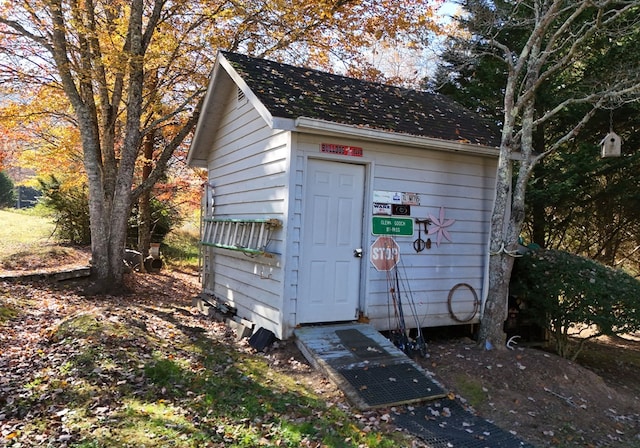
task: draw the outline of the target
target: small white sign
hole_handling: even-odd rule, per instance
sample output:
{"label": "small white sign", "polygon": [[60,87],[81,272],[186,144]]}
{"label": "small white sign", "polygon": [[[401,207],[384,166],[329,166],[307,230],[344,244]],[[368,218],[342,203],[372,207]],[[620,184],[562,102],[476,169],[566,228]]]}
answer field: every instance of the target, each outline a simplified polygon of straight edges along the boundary
{"label": "small white sign", "polygon": [[399,192],[381,191],[373,191],[373,202],[377,203],[398,204],[402,204],[403,193]]}
{"label": "small white sign", "polygon": [[392,214],[392,206],[391,204],[381,203],[377,203],[377,202],[373,204],[373,215],[382,215],[391,216]]}
{"label": "small white sign", "polygon": [[414,205],[419,206],[420,204],[420,199],[419,194],[415,193],[413,193],[405,192],[404,194],[403,192],[402,204],[405,205]]}

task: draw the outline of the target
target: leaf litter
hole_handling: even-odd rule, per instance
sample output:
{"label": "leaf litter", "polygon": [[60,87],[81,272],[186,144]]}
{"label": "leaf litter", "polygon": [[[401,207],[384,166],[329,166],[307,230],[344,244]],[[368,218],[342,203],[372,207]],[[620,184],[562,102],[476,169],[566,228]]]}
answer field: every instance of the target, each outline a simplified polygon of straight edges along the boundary
{"label": "leaf litter", "polygon": [[[14,448],[38,446],[262,446],[288,446],[284,425],[299,425],[310,432],[295,441],[295,446],[330,446],[325,442],[332,439],[335,446],[368,446],[367,437],[397,432],[392,416],[411,411],[411,406],[360,412],[350,406],[336,386],[313,369],[290,341],[278,341],[264,353],[256,353],[245,340],[237,341],[231,329],[200,314],[191,306],[191,298],[199,292],[197,277],[191,273],[174,272],[157,275],[132,275],[129,295],[121,297],[83,297],[79,280],[57,284],[41,283],[0,283],[0,445]],[[488,353],[477,350],[470,339],[429,340],[430,359],[419,360],[451,391],[448,398],[459,400],[487,419],[536,446],[597,447],[640,447],[640,370],[637,363],[617,353],[640,353],[640,337],[621,340],[607,340],[593,349],[603,359],[588,369],[540,350],[528,348]],[[427,446],[418,440],[405,437],[391,446]],[[206,389],[215,378],[221,378],[216,394]],[[136,439],[134,424],[142,425],[144,439]],[[432,411],[446,416],[448,408],[441,405]],[[268,368],[252,369],[258,360]],[[336,411],[341,417],[326,418]],[[239,382],[251,389],[236,388]],[[246,437],[246,445],[236,441]]]}
{"label": "leaf litter", "polygon": [[196,274],[175,271],[154,275],[131,274],[128,286],[130,293],[122,297],[103,296],[87,297],[82,295],[83,279],[58,283],[38,282],[32,283],[0,282],[0,308],[13,310],[0,324],[0,445],[15,448],[37,446],[71,447],[76,446],[311,446],[369,446],[368,437],[374,437],[377,446],[426,446],[420,441],[398,431],[386,412],[354,413],[339,390],[310,366],[290,341],[278,341],[266,353],[257,353],[246,340],[237,341],[234,332],[227,327],[204,316],[191,306],[191,298],[200,292]]}

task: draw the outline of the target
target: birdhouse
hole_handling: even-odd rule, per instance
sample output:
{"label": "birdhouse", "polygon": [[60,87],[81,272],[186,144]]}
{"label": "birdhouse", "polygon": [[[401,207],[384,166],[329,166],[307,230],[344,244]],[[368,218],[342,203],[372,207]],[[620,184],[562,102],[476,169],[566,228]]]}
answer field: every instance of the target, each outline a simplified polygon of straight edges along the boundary
{"label": "birdhouse", "polygon": [[611,130],[604,138],[600,143],[601,147],[601,155],[603,158],[608,157],[620,157],[621,153],[621,137]]}

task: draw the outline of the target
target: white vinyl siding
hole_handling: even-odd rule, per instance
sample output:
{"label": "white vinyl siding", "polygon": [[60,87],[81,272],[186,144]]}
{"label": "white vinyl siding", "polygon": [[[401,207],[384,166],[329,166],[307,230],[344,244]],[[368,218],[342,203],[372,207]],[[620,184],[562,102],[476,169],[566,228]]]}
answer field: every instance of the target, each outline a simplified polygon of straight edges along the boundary
{"label": "white vinyl siding", "polygon": [[225,249],[212,249],[213,254],[212,265],[215,296],[226,301],[238,310],[238,316],[254,322],[257,327],[265,327],[281,337],[281,316],[283,289],[282,253],[285,241],[286,221],[286,209],[288,190],[288,133],[270,129],[248,101],[237,101],[236,90],[229,92],[224,113],[217,132],[216,140],[209,154],[209,182],[214,188],[214,216],[218,219],[252,219],[275,218],[282,222],[283,226],[274,232],[267,250],[276,254],[272,257],[251,256]]}
{"label": "white vinyl siding", "polygon": [[[438,247],[436,234],[427,235],[422,231],[422,240],[431,239],[431,248],[416,254],[412,243],[418,236],[417,223],[412,237],[395,237],[401,252],[399,268],[402,295],[411,295],[403,298],[406,322],[409,327],[415,327],[416,320],[408,305],[411,297],[417,309],[417,321],[426,326],[454,325],[458,323],[448,314],[447,299],[450,291],[457,283],[469,283],[482,300],[483,284],[486,271],[489,224],[494,195],[496,159],[488,157],[479,157],[434,150],[414,149],[334,137],[319,138],[307,135],[299,135],[299,149],[308,156],[321,158],[320,143],[331,143],[363,147],[363,157],[340,157],[339,160],[356,163],[368,163],[372,165],[372,178],[366,195],[365,228],[366,235],[363,259],[364,288],[362,301],[363,313],[380,330],[391,329],[395,324],[393,316],[388,316],[391,309],[389,289],[395,281],[395,273],[378,272],[369,261],[369,247],[377,237],[371,234],[371,208],[374,190],[418,193],[421,202],[419,206],[411,205],[411,217],[424,219],[431,215],[439,219],[440,206],[445,208],[445,219],[454,219],[455,223],[447,228],[451,236],[451,242],[443,237]],[[460,317],[467,317],[473,309],[472,295],[456,294],[455,310],[460,310]],[[477,322],[479,316],[477,313],[472,322]]]}

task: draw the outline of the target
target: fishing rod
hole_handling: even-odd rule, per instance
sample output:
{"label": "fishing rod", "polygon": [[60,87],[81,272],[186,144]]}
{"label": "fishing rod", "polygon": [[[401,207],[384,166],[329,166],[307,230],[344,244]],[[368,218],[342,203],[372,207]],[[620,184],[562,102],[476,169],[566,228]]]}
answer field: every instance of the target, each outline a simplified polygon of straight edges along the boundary
{"label": "fishing rod", "polygon": [[424,357],[428,357],[426,343],[422,329],[423,327],[423,322],[418,317],[418,311],[409,282],[409,277],[405,266],[401,259],[400,263],[404,274],[404,279],[403,284],[407,292],[408,290],[408,303],[414,317],[416,327],[417,335],[414,341],[414,350],[416,350]]}
{"label": "fishing rod", "polygon": [[[394,278],[392,278],[390,270],[386,270],[387,282],[394,309],[394,316],[396,320],[396,329],[391,331],[391,339],[394,344],[409,356],[413,356],[414,352],[420,353],[423,357],[427,357],[426,345],[422,331],[422,325],[418,318],[418,314],[416,305],[412,295],[406,274],[406,270],[402,262],[402,266],[405,271],[405,278],[402,282],[406,288],[405,292],[409,290],[408,304],[414,316],[416,323],[417,336],[415,340],[411,340],[408,334],[405,316],[401,287],[401,281],[398,263],[393,267],[394,273]],[[390,327],[391,329],[391,312],[389,312]]]}
{"label": "fishing rod", "polygon": [[[418,318],[418,310],[412,293],[404,264],[402,266],[404,273],[404,279],[401,281],[405,289],[405,295],[408,301],[408,304],[414,317],[417,333],[416,337],[412,342],[412,351],[420,353],[421,356],[428,357],[426,348],[426,344],[422,330],[422,323]],[[399,269],[398,265],[395,269]]]}
{"label": "fishing rod", "polygon": [[[389,269],[386,273],[387,279],[388,292],[390,293],[391,302],[393,303],[393,312],[395,320],[395,329],[392,329],[391,320],[391,312],[389,312],[390,326],[390,338],[394,345],[406,353],[410,350],[408,339],[406,335],[406,323],[404,319],[404,314],[402,308],[401,298],[399,296],[399,289],[397,285],[396,279],[393,279]],[[393,268],[398,272],[397,271],[397,267]]]}
{"label": "fishing rod", "polygon": [[396,265],[395,270],[395,290],[397,298],[397,305],[399,320],[399,348],[409,356],[411,356],[411,352],[412,348],[407,335],[406,323],[404,313],[400,289],[400,285],[398,272],[398,268]]}

